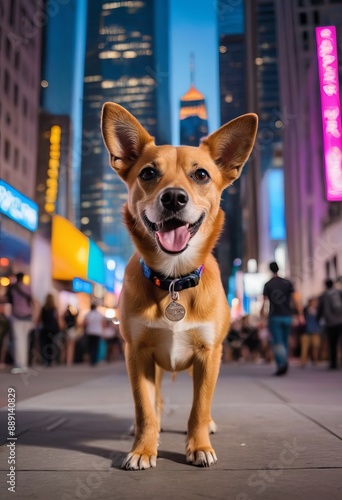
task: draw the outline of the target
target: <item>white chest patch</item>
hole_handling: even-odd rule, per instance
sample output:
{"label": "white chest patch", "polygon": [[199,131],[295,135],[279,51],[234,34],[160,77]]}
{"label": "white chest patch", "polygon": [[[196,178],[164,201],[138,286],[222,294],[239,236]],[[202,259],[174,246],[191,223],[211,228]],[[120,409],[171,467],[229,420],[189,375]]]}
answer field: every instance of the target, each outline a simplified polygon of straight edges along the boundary
{"label": "white chest patch", "polygon": [[150,329],[152,334],[154,334],[154,343],[156,347],[155,355],[157,360],[159,356],[164,361],[168,361],[174,371],[177,366],[187,362],[193,356],[195,347],[193,340],[192,330],[196,330],[198,336],[204,345],[211,346],[214,344],[215,334],[214,324],[209,322],[197,323],[184,320],[177,322],[172,322],[164,318],[154,322],[148,322],[144,321],[139,318],[131,318],[130,323],[130,331],[132,340],[138,340],[141,335],[146,332],[146,328]]}

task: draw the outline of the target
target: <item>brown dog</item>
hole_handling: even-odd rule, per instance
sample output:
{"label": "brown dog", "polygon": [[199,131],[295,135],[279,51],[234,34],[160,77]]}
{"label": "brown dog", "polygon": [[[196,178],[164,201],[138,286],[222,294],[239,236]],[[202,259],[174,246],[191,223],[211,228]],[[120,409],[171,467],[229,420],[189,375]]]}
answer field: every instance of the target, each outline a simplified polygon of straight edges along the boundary
{"label": "brown dog", "polygon": [[221,192],[238,177],[253,148],[257,129],[257,116],[253,114],[244,115],[228,123],[202,141],[199,147],[156,146],[153,139],[132,115],[119,105],[112,103],[105,103],[102,114],[102,130],[104,141],[109,152],[111,166],[128,186],[128,200],[124,207],[124,220],[138,250],[127,265],[119,307],[121,330],[126,342],[126,361],[134,398],[136,416],[134,446],[121,466],[126,469],[137,470],[156,466],[161,404],[160,388],[156,383],[161,369],[175,372],[192,367],[194,388],[193,403],[188,425],[186,461],[198,466],[210,466],[218,460],[209,440],[209,430],[211,403],[220,365],[222,342],[228,331],[230,314],[217,263],[211,252],[220,234],[224,218],[220,205]]}

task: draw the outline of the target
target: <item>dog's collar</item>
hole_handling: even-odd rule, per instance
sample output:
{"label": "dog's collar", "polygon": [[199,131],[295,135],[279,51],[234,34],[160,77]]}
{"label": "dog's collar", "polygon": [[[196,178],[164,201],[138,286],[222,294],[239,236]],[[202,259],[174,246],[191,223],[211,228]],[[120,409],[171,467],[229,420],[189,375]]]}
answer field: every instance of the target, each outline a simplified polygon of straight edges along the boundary
{"label": "dog's collar", "polygon": [[174,291],[181,291],[198,285],[204,268],[204,264],[189,274],[178,278],[166,277],[162,274],[148,267],[141,257],[140,260],[140,264],[141,264],[144,276],[150,280],[158,287],[169,292],[172,282],[174,287]]}

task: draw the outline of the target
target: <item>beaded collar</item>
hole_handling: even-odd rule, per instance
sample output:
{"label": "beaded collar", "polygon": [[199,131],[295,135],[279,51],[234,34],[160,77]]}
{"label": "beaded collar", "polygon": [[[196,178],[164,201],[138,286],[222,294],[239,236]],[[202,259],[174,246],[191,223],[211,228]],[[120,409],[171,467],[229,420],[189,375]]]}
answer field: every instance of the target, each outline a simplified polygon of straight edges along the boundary
{"label": "beaded collar", "polygon": [[166,277],[162,274],[148,267],[141,257],[140,260],[140,264],[141,264],[144,276],[150,280],[158,287],[169,292],[171,284],[173,284],[173,290],[176,292],[193,287],[198,286],[204,268],[204,264],[199,267],[189,274],[178,278]]}

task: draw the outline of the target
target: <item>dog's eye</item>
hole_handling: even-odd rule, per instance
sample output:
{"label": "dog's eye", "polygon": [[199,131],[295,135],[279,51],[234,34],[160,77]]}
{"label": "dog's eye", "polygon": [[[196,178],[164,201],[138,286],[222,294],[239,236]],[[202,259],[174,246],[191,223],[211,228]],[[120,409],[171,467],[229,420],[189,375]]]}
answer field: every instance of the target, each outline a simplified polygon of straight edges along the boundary
{"label": "dog's eye", "polygon": [[199,169],[195,171],[194,176],[196,180],[203,183],[209,181],[210,177],[207,171],[203,169]]}
{"label": "dog's eye", "polygon": [[158,175],[158,171],[152,167],[146,167],[140,172],[139,176],[142,180],[147,181],[154,180]]}

